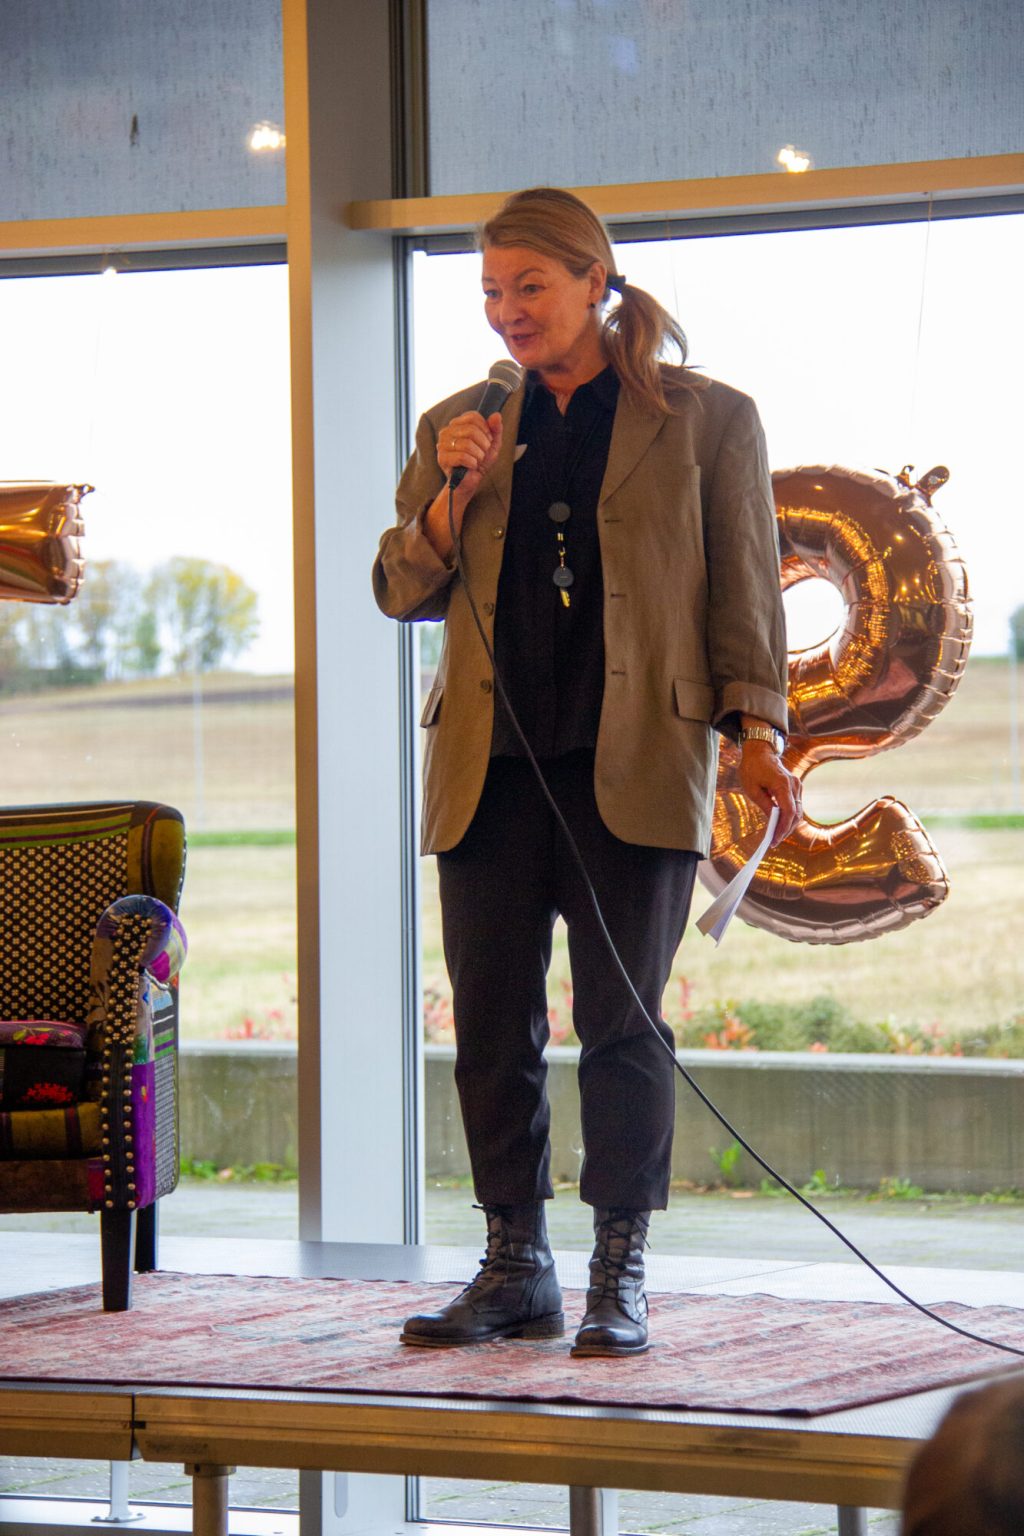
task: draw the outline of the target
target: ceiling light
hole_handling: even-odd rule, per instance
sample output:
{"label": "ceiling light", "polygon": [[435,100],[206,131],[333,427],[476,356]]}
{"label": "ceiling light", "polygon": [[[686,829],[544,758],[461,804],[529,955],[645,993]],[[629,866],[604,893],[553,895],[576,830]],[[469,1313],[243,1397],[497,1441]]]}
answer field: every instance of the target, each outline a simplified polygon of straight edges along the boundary
{"label": "ceiling light", "polygon": [[780,149],[776,157],[777,163],[790,173],[800,173],[808,170],[812,163],[810,157],[792,145],[787,145]]}
{"label": "ceiling light", "polygon": [[277,150],[283,148],[286,141],[284,131],[277,125],[268,121],[263,121],[254,125],[248,137],[247,143],[250,150],[254,152],[264,152]]}

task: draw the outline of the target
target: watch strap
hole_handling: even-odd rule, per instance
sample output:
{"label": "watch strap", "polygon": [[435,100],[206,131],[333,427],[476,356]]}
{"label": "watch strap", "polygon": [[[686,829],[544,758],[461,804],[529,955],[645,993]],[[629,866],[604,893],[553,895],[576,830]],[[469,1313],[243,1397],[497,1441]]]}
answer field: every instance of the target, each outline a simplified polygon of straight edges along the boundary
{"label": "watch strap", "polygon": [[738,735],[738,743],[742,746],[748,741],[762,741],[770,745],[777,755],[781,755],[785,747],[785,738],[780,731],[768,725],[757,725],[740,729]]}

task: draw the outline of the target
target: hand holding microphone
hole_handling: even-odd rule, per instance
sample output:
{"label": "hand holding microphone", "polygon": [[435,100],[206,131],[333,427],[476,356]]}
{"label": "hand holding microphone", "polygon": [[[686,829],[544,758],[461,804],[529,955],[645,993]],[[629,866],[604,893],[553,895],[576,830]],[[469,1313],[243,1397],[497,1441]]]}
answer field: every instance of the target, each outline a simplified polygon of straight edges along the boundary
{"label": "hand holding microphone", "polygon": [[463,508],[476,492],[483,477],[496,461],[502,443],[502,419],[496,411],[485,416],[479,412],[471,411],[454,418],[442,428],[438,438],[437,461],[446,479],[445,498],[448,489],[457,490],[456,504]]}
{"label": "hand holding microphone", "polygon": [[463,514],[485,475],[497,459],[502,443],[502,421],[499,412],[504,402],[521,384],[521,369],[509,359],[493,364],[476,411],[462,413],[444,426],[438,434],[437,461],[446,479],[446,485],[428,511],[423,524],[423,531],[439,556],[447,562],[452,550],[448,516],[449,491],[453,493],[452,512],[457,534],[461,529]]}
{"label": "hand holding microphone", "polygon": [[[480,477],[490,469],[497,457],[501,442],[501,421],[499,412],[508,396],[519,387],[522,377],[521,369],[511,360],[501,360],[492,366],[476,411],[464,413],[446,425],[440,432],[438,446],[438,462],[453,489],[459,487],[467,475]],[[476,477],[465,501],[474,493],[480,482]]]}

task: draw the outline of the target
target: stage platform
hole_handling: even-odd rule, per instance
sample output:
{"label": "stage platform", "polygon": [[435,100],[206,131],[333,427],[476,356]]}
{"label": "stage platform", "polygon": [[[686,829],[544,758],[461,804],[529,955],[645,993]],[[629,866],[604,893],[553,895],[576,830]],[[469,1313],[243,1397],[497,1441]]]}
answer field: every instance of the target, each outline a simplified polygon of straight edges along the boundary
{"label": "stage platform", "polygon": [[[226,1528],[227,1468],[235,1465],[506,1480],[569,1486],[573,1531],[579,1536],[610,1536],[607,1505],[595,1490],[631,1489],[799,1501],[835,1506],[841,1536],[867,1531],[865,1509],[898,1507],[905,1464],[959,1389],[940,1390],[804,1420],[767,1416],[444,1398],[152,1387],[69,1387],[0,1381],[0,1450],[7,1456],[36,1456],[45,1437],[48,1454],[72,1458],[181,1462],[193,1472],[194,1528],[202,1536],[216,1536]],[[161,1245],[161,1269],[193,1273],[416,1281],[460,1281],[474,1271],[477,1249],[168,1238]],[[866,1269],[850,1264],[653,1256],[649,1265],[651,1290],[829,1300],[892,1300],[891,1294]],[[97,1281],[100,1266],[97,1237],[8,1233],[0,1262],[0,1295],[5,1297]],[[896,1267],[892,1277],[920,1302],[1019,1306],[1024,1298],[1019,1274]],[[559,1273],[566,1286],[586,1285],[586,1254],[559,1253]]]}

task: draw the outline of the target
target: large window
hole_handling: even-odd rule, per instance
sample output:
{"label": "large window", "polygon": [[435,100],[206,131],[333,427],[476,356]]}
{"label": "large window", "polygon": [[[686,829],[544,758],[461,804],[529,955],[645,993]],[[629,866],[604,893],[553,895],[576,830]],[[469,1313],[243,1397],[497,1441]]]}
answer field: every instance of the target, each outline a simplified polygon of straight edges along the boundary
{"label": "large window", "polygon": [[[957,540],[969,573],[975,620],[974,650],[962,684],[945,711],[917,738],[893,752],[856,762],[825,764],[807,779],[806,809],[822,823],[838,821],[878,795],[894,794],[922,817],[948,867],[951,895],[937,911],[895,934],[839,947],[790,943],[737,922],[718,951],[690,925],[664,1003],[681,1046],[708,1050],[816,1051],[822,1072],[806,1077],[804,1114],[812,1121],[816,1095],[853,1091],[838,1082],[838,1055],[1013,1058],[1023,1055],[1020,951],[1012,938],[1022,898],[1017,659],[1024,589],[1008,531],[1005,445],[1015,439],[1014,361],[1022,339],[1014,278],[1024,254],[1024,218],[1005,216],[956,221],[622,244],[618,260],[631,281],[649,289],[680,319],[689,337],[691,363],[753,394],[762,412],[773,469],[814,463],[897,472],[911,462],[919,475],[939,462],[951,470],[934,506]],[[416,256],[416,395],[421,408],[484,373],[502,348],[481,317],[477,256]],[[424,867],[424,966],[428,1055],[428,1207],[435,1232],[472,1231],[472,1212],[461,1226],[466,1167],[448,1081],[452,1032],[431,860]],[[717,1243],[747,1245],[762,1176],[681,1086],[681,1122],[691,1161],[679,1174],[692,1184],[754,1190],[753,1205],[735,1206]],[[963,1166],[937,1183],[934,1169],[902,1163],[886,1170],[872,1194],[955,1188],[976,1195],[1019,1180]],[[830,584],[812,580],[787,598],[793,649],[818,641],[835,626],[842,604]],[[844,1184],[848,1158],[838,1129],[822,1116],[817,1144],[780,1170],[798,1185],[815,1180],[824,1192]],[[810,1220],[773,1203],[767,1238],[773,1252],[843,1256]],[[572,1045],[567,955],[559,944],[549,977],[554,1065]],[[579,1169],[578,1130],[558,1130],[559,1115],[571,1115],[575,1090],[571,1081],[556,1102],[556,1168],[571,1185]],[[658,1250],[692,1250],[693,1195],[680,1189],[677,1218],[661,1219]],[[553,1203],[560,1240],[588,1243],[586,1217],[569,1199]],[[1020,1244],[977,1255],[977,1264],[1024,1262]],[[425,626],[421,649],[426,683],[437,651],[437,633]],[[790,1145],[780,1125],[761,1150],[786,1159]],[[711,899],[698,885],[694,915]],[[810,1230],[790,1230],[791,1213]]]}
{"label": "large window", "polygon": [[[163,800],[183,811],[190,850],[182,910],[192,954],[182,980],[183,1150],[190,1168],[295,1167],[295,1110],[289,1105],[274,1145],[257,1146],[238,1114],[237,1139],[223,1120],[252,1095],[232,1093],[232,1073],[246,1071],[253,1047],[294,1050],[296,1019],[292,702],[293,680],[286,268],[272,266],[12,280],[0,286],[6,358],[0,401],[5,429],[4,478],[88,482],[97,488],[82,501],[86,574],[79,595],[67,607],[4,603],[0,682],[5,741],[5,804],[127,798]],[[189,1198],[187,1189],[166,1203],[167,1223]]]}
{"label": "large window", "polygon": [[[161,1204],[161,1235],[294,1237],[297,1232],[296,979],[293,688],[287,269],[271,266],[17,279],[0,282],[2,479],[93,484],[83,503],[85,576],[79,595],[66,607],[0,602],[0,696],[6,805],[130,798],[166,801],[184,814],[189,856],[181,909],[191,948],[181,980],[180,1103],[184,1178]],[[7,1492],[95,1498],[106,1474],[72,1464],[6,1462],[0,1469]],[[52,1214],[0,1217],[0,1229],[92,1233],[100,1253],[97,1216]],[[188,1502],[187,1478],[133,1465],[132,1498]],[[244,1476],[232,1493],[239,1503],[295,1503],[295,1479]]]}
{"label": "large window", "polygon": [[[822,823],[837,821],[879,795],[894,794],[921,815],[946,863],[951,890],[944,906],[896,934],[840,947],[794,944],[735,922],[719,951],[690,927],[679,952],[663,1008],[695,1074],[744,1131],[760,1105],[759,1148],[872,1255],[885,1264],[1024,1270],[1020,1179],[984,1152],[988,1083],[1023,1068],[1022,963],[1015,935],[1024,896],[1019,721],[1024,583],[1008,530],[1006,445],[1015,441],[1015,360],[1024,337],[1014,296],[1024,249],[1024,218],[1003,218],[622,244],[619,266],[678,316],[689,337],[691,363],[755,396],[764,419],[773,469],[813,463],[898,471],[947,464],[951,479],[934,501],[966,560],[974,603],[975,641],[964,679],[947,709],[919,737],[896,751],[854,763],[826,763],[807,779],[806,809]],[[838,1261],[850,1256],[815,1220],[772,1185],[682,1084],[678,1086],[676,1180],[669,1209],[651,1227],[655,1252]],[[451,1076],[454,1045],[432,860],[422,873],[428,1239],[475,1242],[478,1226]],[[421,409],[485,373],[502,348],[482,319],[476,255],[415,256],[416,396]],[[590,1215],[575,1191],[580,1159],[570,981],[563,933],[558,935],[549,980],[553,1171],[563,1179],[547,1215],[555,1246],[590,1249]],[[553,1490],[423,1480],[420,1508],[428,1516],[562,1526],[566,1511]],[[845,1175],[854,1145],[879,1137],[899,1073],[911,1119],[923,1124],[936,1076],[959,1072],[951,1117],[861,1187]],[[836,627],[843,605],[830,584],[809,580],[786,596],[791,649],[814,644]],[[747,1516],[735,1502],[642,1498],[622,1504],[624,1529],[646,1529],[682,1518],[725,1517],[739,1530]],[[966,1117],[976,1130],[976,1156],[944,1164],[938,1149]],[[439,648],[439,626],[421,626],[422,683],[429,687]],[[775,1513],[799,1523],[816,1512],[795,1507]],[[743,1069],[771,1055],[778,1073]],[[698,884],[693,915],[711,899]]]}

